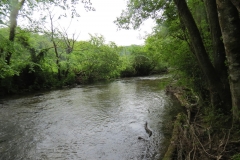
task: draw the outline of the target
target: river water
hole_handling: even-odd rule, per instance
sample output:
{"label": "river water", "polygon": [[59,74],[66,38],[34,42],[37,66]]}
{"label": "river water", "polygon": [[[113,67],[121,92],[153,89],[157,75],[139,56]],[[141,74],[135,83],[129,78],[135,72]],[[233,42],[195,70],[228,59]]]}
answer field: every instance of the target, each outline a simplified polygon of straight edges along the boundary
{"label": "river water", "polygon": [[[159,159],[161,147],[160,143],[163,138],[163,135],[160,129],[163,121],[162,116],[163,110],[175,104],[171,98],[167,96],[161,86],[161,82],[167,77],[164,76],[156,76],[152,77],[142,77],[116,80],[109,83],[101,83],[92,85],[76,86],[75,88],[52,91],[44,93],[39,96],[30,95],[21,97],[1,100],[0,109],[0,160],[95,160],[99,159],[106,160],[126,160]],[[150,138],[144,129],[144,125],[147,120],[148,127],[152,130],[153,134]],[[137,139],[140,135],[143,139]]]}

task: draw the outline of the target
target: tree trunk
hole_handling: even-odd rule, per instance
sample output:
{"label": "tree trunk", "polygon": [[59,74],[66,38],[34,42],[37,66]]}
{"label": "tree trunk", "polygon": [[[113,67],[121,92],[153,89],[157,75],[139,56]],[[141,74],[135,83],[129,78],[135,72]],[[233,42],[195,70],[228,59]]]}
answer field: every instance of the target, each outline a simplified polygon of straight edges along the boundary
{"label": "tree trunk", "polygon": [[[14,42],[15,35],[15,31],[17,26],[17,18],[20,10],[24,4],[25,0],[21,0],[19,3],[18,0],[15,0],[10,3],[12,3],[10,15],[10,27],[9,40],[12,42]],[[8,52],[5,59],[8,65],[10,64],[10,60],[12,55],[12,52]]]}
{"label": "tree trunk", "polygon": [[222,85],[221,81],[210,60],[207,53],[205,48],[199,31],[191,13],[187,5],[185,0],[174,0],[175,5],[176,4],[179,14],[181,17],[189,33],[190,38],[193,48],[194,46],[194,51],[196,55],[199,65],[205,76],[207,80],[211,97],[212,104],[216,107],[220,107],[226,112],[230,111],[229,101],[228,94],[224,89]]}
{"label": "tree trunk", "polygon": [[240,121],[240,22],[238,12],[235,6],[228,0],[217,0],[217,4],[219,16],[219,20],[221,28],[223,40],[225,47],[228,64],[229,72],[229,80],[231,92],[232,100],[232,106],[233,116],[236,121]]}
{"label": "tree trunk", "polygon": [[226,55],[224,45],[222,40],[221,39],[222,36],[219,22],[218,18],[218,14],[217,9],[216,0],[204,0],[204,2],[208,18],[211,35],[213,46],[213,64],[216,71],[222,82],[222,86],[226,92],[226,98],[229,103],[229,108],[231,108],[231,95],[229,83],[228,78],[228,72],[226,64],[225,65],[226,59]]}
{"label": "tree trunk", "polygon": [[61,68],[59,61],[60,58],[59,55],[57,47],[57,45],[54,39],[52,39],[54,47],[55,54],[56,58],[56,63],[58,70],[58,80],[61,80],[61,72],[60,68]]}
{"label": "tree trunk", "polygon": [[54,15],[53,17],[50,11],[49,12],[49,17],[50,15],[49,19],[50,17],[51,27],[51,40],[53,44],[55,54],[56,58],[56,63],[58,70],[58,75],[57,73],[58,77],[58,80],[61,80],[61,72],[60,68],[61,68],[60,64],[59,60],[60,62],[60,56],[59,56],[57,43],[55,42],[54,33],[53,19]]}
{"label": "tree trunk", "polygon": [[222,36],[220,27],[218,17],[217,9],[216,0],[204,0],[204,2],[208,18],[211,35],[213,46],[213,64],[219,76],[222,80],[223,84],[224,87],[228,87],[229,90],[229,85],[227,71],[227,66],[225,65],[226,57],[224,45],[222,40],[221,39]]}
{"label": "tree trunk", "polygon": [[238,0],[231,0],[231,1],[233,4],[237,9],[240,14],[240,1]]}

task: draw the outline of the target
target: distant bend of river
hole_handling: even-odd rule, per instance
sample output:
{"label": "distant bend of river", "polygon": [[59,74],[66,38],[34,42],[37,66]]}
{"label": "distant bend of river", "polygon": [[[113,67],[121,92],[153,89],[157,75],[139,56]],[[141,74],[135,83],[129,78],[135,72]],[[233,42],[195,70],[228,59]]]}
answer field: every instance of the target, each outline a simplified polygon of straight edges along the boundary
{"label": "distant bend of river", "polygon": [[[81,85],[71,89],[66,89],[47,92],[40,96],[29,95],[23,97],[3,99],[0,105],[0,160],[95,160],[99,159],[106,160],[127,160],[158,159],[160,153],[159,152],[161,148],[160,143],[163,138],[163,135],[160,129],[163,121],[162,116],[163,110],[167,107],[175,106],[175,103],[165,92],[160,86],[166,76],[153,76],[149,77],[126,78],[107,83],[102,83],[90,85]],[[149,127],[154,134],[149,138],[144,128],[144,125],[147,120]],[[139,136],[145,139],[138,139]]]}

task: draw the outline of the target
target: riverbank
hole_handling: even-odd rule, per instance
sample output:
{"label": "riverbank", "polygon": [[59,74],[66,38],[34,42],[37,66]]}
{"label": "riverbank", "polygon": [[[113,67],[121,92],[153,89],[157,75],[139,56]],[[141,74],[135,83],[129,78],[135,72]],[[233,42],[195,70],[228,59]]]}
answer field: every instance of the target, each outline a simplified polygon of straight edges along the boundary
{"label": "riverbank", "polygon": [[[92,80],[88,80],[82,81],[83,78],[76,75],[71,81],[64,82],[62,81],[58,81],[56,80],[50,83],[44,83],[38,84],[40,83],[35,83],[31,85],[21,85],[21,83],[14,82],[10,82],[13,80],[5,80],[0,78],[0,98],[12,97],[22,95],[27,95],[36,94],[36,95],[50,91],[61,89],[68,89],[73,88],[79,86],[89,85],[103,83],[108,83],[113,81],[116,80],[128,78],[148,77],[155,76],[163,76],[168,74],[168,70],[162,70],[158,72],[154,72],[150,75],[146,76],[141,76],[133,74],[127,75],[122,75],[119,77],[115,78]],[[7,81],[11,84],[8,84],[3,81]]]}
{"label": "riverbank", "polygon": [[240,150],[238,146],[240,145],[239,125],[233,123],[229,121],[229,117],[225,115],[221,115],[211,107],[206,106],[190,89],[179,87],[168,86],[166,89],[167,93],[171,94],[178,99],[185,111],[178,114],[176,118],[173,126],[172,135],[169,144],[168,148],[165,153],[163,160],[182,159],[196,160],[209,159],[225,159],[240,160]]}

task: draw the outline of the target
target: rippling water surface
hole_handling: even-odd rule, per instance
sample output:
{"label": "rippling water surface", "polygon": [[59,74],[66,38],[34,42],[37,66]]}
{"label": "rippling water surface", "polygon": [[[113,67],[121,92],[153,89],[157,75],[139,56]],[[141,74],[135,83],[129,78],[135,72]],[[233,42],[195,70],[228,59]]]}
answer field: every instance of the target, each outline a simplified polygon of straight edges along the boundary
{"label": "rippling water surface", "polygon": [[[94,160],[98,159],[107,160],[126,160],[157,159],[159,156],[159,150],[161,149],[160,142],[163,136],[160,130],[162,120],[161,116],[164,108],[173,105],[172,101],[159,86],[164,77],[145,77],[117,80],[111,83],[80,86],[71,89],[67,89],[48,92],[40,96],[27,96],[13,99],[3,99],[0,105],[0,160],[7,160],[75,160]],[[147,120],[149,127],[154,133],[150,138],[143,127]],[[145,139],[138,140],[139,135]]]}

